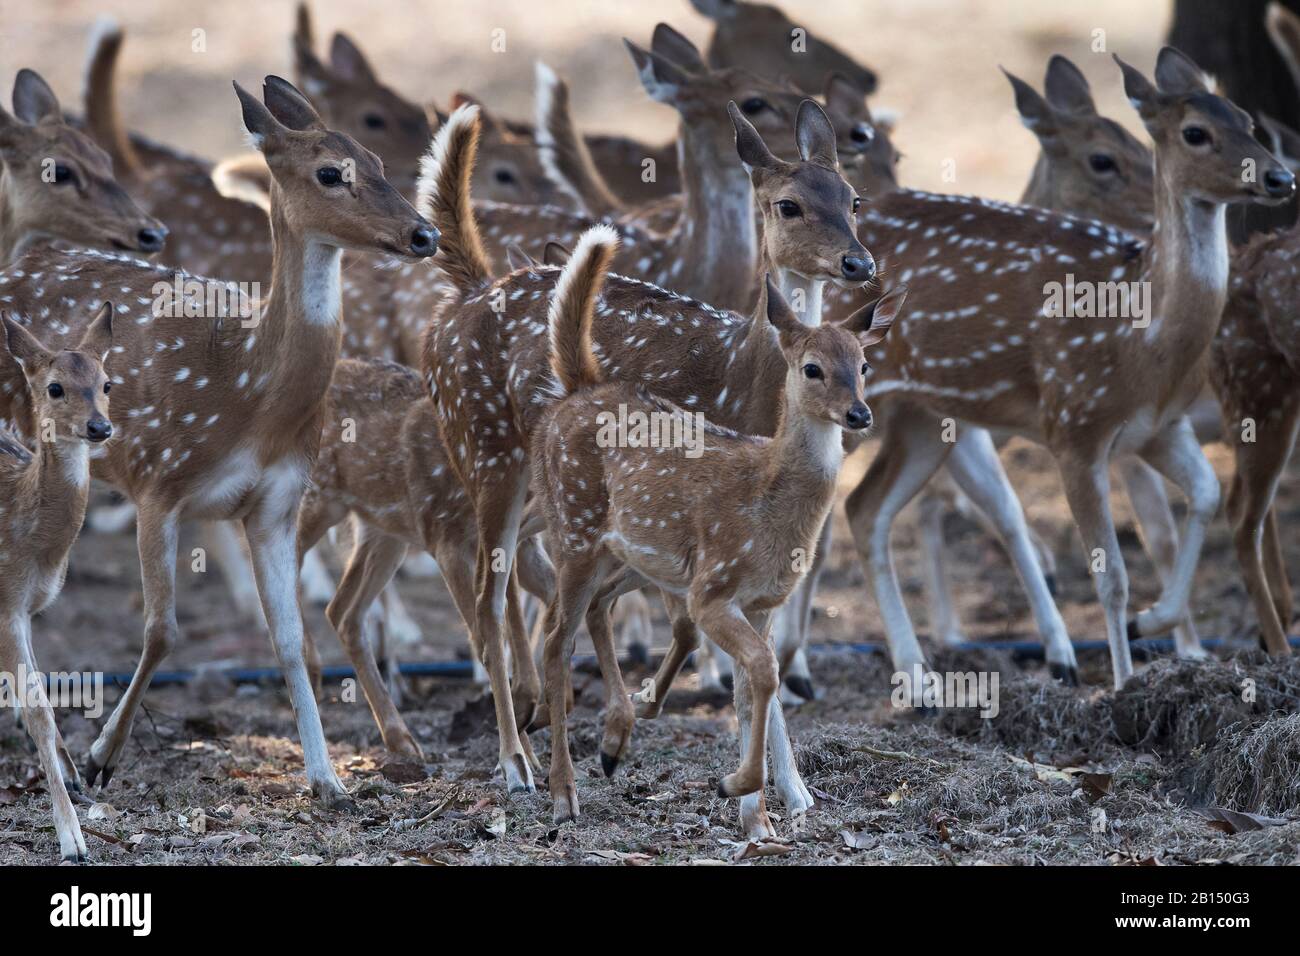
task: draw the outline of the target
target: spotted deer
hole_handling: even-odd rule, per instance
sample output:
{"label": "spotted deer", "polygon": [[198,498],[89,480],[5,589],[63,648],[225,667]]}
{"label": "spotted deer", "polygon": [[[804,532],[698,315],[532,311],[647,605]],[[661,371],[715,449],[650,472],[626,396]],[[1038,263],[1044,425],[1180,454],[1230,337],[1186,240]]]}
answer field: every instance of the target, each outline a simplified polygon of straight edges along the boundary
{"label": "spotted deer", "polygon": [[[85,772],[89,782],[110,782],[150,679],[177,639],[175,592],[177,529],[182,519],[239,520],[250,547],[260,596],[296,714],[308,781],[328,804],[346,801],[346,793],[331,766],[303,656],[301,616],[295,589],[296,514],[320,437],[324,400],[340,347],[342,314],[339,292],[341,249],[375,250],[415,260],[435,254],[438,234],[383,177],[381,161],[349,137],[326,128],[313,108],[291,84],[273,75],[265,80],[262,102],[235,85],[246,127],[275,176],[271,210],[274,257],[270,295],[260,302],[215,296],[219,283],[189,284],[190,277],[122,256],[53,253],[28,255],[1,276],[15,311],[51,343],[77,337],[109,289],[118,297],[114,344],[107,366],[120,408],[120,435],[92,465],[92,473],[125,492],[138,508],[137,539],[143,579],[145,628],[142,658],[129,686],[92,747]],[[17,369],[1,368],[5,412],[14,411]],[[49,320],[42,300],[56,294],[72,300],[62,321]]]}
{"label": "spotted deer", "polygon": [[[891,567],[889,532],[894,517],[955,450],[943,438],[943,419],[1018,433],[1047,445],[1060,467],[1068,501],[1084,543],[1105,616],[1115,684],[1121,687],[1132,671],[1129,637],[1163,633],[1183,621],[1204,531],[1218,504],[1218,484],[1183,413],[1201,388],[1209,345],[1217,328],[1227,290],[1226,203],[1282,203],[1294,193],[1294,176],[1252,137],[1249,116],[1209,90],[1198,68],[1182,54],[1167,46],[1158,56],[1155,87],[1140,72],[1120,62],[1125,89],[1155,144],[1155,230],[1148,244],[1094,222],[1019,206],[900,190],[866,210],[859,233],[873,246],[892,250],[891,275],[911,285],[924,310],[914,310],[874,358],[879,370],[868,397],[890,396],[881,406],[884,435],[879,455],[847,503],[855,541],[886,623],[895,665],[902,671],[925,665]],[[1125,626],[1129,584],[1109,508],[1109,459],[1136,454],[1176,484],[1190,500],[1186,526],[1161,599]],[[1102,290],[1101,321],[1077,319],[1074,306],[1055,308],[1067,282],[1072,290]],[[1006,482],[995,454],[986,458],[976,478]]]}
{"label": "spotted deer", "polygon": [[[491,676],[501,739],[501,760],[510,790],[532,789],[532,781],[515,729],[526,725],[538,707],[535,700],[512,701],[506,687],[501,631],[511,559],[519,538],[527,490],[527,447],[539,414],[555,394],[542,333],[547,305],[560,271],[549,266],[494,279],[483,247],[468,187],[477,129],[474,109],[462,107],[440,131],[432,149],[420,194],[443,237],[441,267],[458,291],[435,315],[425,334],[422,370],[434,392],[440,430],[453,465],[474,509],[478,533],[472,632]],[[776,385],[766,386],[776,343],[751,321],[646,283],[617,277],[621,298],[600,307],[593,332],[603,367],[611,378],[642,381],[655,392],[689,410],[708,410],[711,420],[758,433],[775,429]],[[777,160],[737,106],[729,106],[739,156],[750,171],[753,193],[763,214],[764,263],[793,298],[802,300],[804,320],[816,325],[825,282],[846,282],[843,259],[854,258],[864,265],[853,272],[860,286],[873,269],[869,255],[852,236],[857,197],[837,172],[834,132],[819,106],[805,100],[794,123],[802,157],[796,164]],[[617,669],[606,676],[610,714],[602,749],[610,773],[625,750],[633,719]],[[608,641],[607,604],[587,621],[595,642]]]}
{"label": "spotted deer", "polygon": [[[593,326],[598,299],[608,309],[617,307],[620,290],[601,291],[617,239],[610,230],[597,226],[581,240],[557,282],[548,313],[549,361],[559,399],[546,407],[533,437],[532,488],[546,522],[548,550],[557,566],[557,596],[549,614],[544,655],[547,692],[552,702],[568,696],[569,664],[577,631],[605,582],[622,569],[629,583],[652,582],[684,602],[691,620],[738,662],[735,698],[743,762],[717,787],[721,797],[753,796],[742,804],[742,826],[751,839],[775,835],[760,797],[765,784],[769,721],[774,754],[789,755],[790,747],[777,697],[778,664],[767,634],[767,615],[789,597],[807,565],[791,556],[814,551],[832,503],[846,430],[860,433],[871,425],[871,414],[861,397],[868,371],[862,347],[882,340],[894,316],[869,307],[840,325],[806,326],[787,305],[769,276],[755,322],[778,346],[785,388],[777,388],[776,428],[772,438],[756,438],[715,426],[699,415],[653,393],[647,385],[608,378],[596,354]],[[567,709],[552,703],[550,788],[555,824],[576,819],[580,813],[566,731]],[[607,422],[634,417],[669,420],[681,433],[698,430],[700,447],[607,439]],[[794,814],[807,810],[812,801],[795,770],[783,798]]]}
{"label": "spotted deer", "polygon": [[55,602],[64,584],[69,553],[81,527],[89,494],[89,449],[108,441],[113,431],[108,418],[109,386],[103,366],[113,342],[113,307],[105,302],[73,348],[51,351],[7,315],[2,315],[6,359],[20,368],[27,403],[41,434],[34,453],[6,429],[0,428],[0,550],[0,668],[18,706],[20,718],[36,746],[53,806],[54,824],[63,861],[84,862],[88,851],[67,788],[80,789],[80,778],[58,728],[33,651],[31,618]]}

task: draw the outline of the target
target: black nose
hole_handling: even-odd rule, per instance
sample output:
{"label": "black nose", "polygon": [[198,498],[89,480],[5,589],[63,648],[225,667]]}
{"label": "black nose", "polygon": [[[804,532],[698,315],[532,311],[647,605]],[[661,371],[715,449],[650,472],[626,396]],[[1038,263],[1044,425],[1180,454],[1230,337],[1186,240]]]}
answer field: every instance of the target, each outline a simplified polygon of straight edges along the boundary
{"label": "black nose", "polygon": [[430,256],[436,253],[439,234],[437,230],[430,226],[419,226],[413,231],[410,241],[410,249],[413,254],[421,256]]}
{"label": "black nose", "polygon": [[1295,192],[1295,177],[1289,170],[1281,169],[1270,169],[1265,173],[1264,182],[1266,190],[1271,197],[1280,198],[1288,197]]}
{"label": "black nose", "polygon": [[845,418],[849,427],[856,430],[860,430],[869,426],[872,422],[872,415],[869,408],[863,402],[855,402],[846,413]]}
{"label": "black nose", "polygon": [[842,277],[851,281],[869,281],[875,275],[875,262],[870,256],[846,256],[842,257],[841,266]]}
{"label": "black nose", "polygon": [[93,442],[102,442],[111,437],[113,429],[111,423],[106,419],[101,417],[97,417],[90,420],[87,425],[87,437]]}
{"label": "black nose", "polygon": [[137,235],[138,244],[141,251],[150,252],[158,251],[163,248],[168,231],[165,226],[157,226],[159,227],[141,229]]}

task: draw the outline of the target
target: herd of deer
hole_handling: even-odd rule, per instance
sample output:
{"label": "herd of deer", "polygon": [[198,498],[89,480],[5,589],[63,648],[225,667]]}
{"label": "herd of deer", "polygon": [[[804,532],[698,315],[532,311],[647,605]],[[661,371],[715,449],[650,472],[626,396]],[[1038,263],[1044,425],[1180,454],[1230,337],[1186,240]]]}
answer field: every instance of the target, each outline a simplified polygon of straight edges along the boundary
{"label": "herd of deer", "polygon": [[[551,726],[550,788],[556,822],[579,816],[566,732],[573,642],[585,621],[608,691],[600,756],[607,776],[626,754],[635,718],[656,718],[676,674],[706,635],[718,673],[732,666],[743,759],[718,790],[738,798],[747,836],[773,834],[763,799],[770,750],[777,794],[793,815],[812,807],[785,729],[780,687],[811,694],[804,652],[840,462],[874,423],[879,449],[845,507],[898,671],[926,665],[894,572],[889,535],[898,512],[923,490],[932,628],[957,640],[937,524],[945,499],[970,508],[1004,542],[1029,598],[1054,679],[1077,682],[1074,650],[1051,593],[1052,555],[1031,532],[997,453],[995,436],[1024,435],[1052,451],[1094,575],[1118,688],[1131,675],[1130,638],[1174,631],[1180,656],[1203,655],[1188,609],[1193,573],[1220,491],[1191,422],[1209,381],[1237,467],[1227,501],[1238,554],[1269,652],[1285,655],[1292,604],[1271,503],[1300,417],[1300,343],[1294,324],[1296,231],[1228,248],[1225,204],[1289,201],[1297,135],[1268,120],[1274,152],[1255,140],[1251,117],[1217,94],[1186,55],[1163,48],[1152,81],[1117,58],[1124,90],[1152,141],[1152,151],[1097,112],[1082,72],[1059,55],[1048,64],[1044,95],[1010,74],[1017,109],[1042,149],[1020,205],[899,187],[889,130],[865,106],[877,78],[832,45],[805,34],[774,8],[736,0],[692,0],[716,25],[707,57],[663,23],[648,49],[626,43],[645,92],[681,115],[675,147],[577,133],[563,80],[539,65],[535,123],[496,119],[463,93],[448,114],[414,105],[384,85],[353,41],[336,34],[327,61],[318,58],[305,6],[293,37],[296,84],[268,75],[259,98],[234,87],[256,153],[214,166],[126,131],[113,92],[122,31],[102,28],[93,40],[84,119],[69,119],[37,73],[18,72],[11,115],[0,108],[0,295],[6,346],[0,355],[0,539],[0,671],[37,675],[29,620],[58,596],[94,476],[122,492],[134,508],[146,618],[140,666],[77,773],[38,678],[21,713],[47,776],[63,859],[87,854],[68,788],[110,783],[151,677],[177,641],[176,553],[182,521],[241,523],[262,610],[289,688],[312,791],[330,807],[350,802],[330,761],[316,700],[319,666],[300,608],[300,571],[330,529],[347,521],[353,547],[328,609],[390,752],[420,759],[373,639],[399,611],[389,584],[412,547],[436,559],[492,690],[506,788],[534,790],[529,729]],[[621,676],[611,614],[619,598],[653,586],[664,597],[673,637],[649,695],[630,696]],[[1164,590],[1157,604],[1128,620],[1128,583],[1109,503],[1109,462],[1118,461]],[[1138,314],[1087,318],[1047,306],[1047,288],[1146,288]],[[698,445],[603,440],[608,421],[634,414],[698,436]],[[1267,28],[1300,80],[1300,20],[1274,5]],[[540,675],[525,620],[529,594],[546,608]],[[1186,526],[1175,529],[1162,479],[1187,496]],[[253,302],[235,283],[268,282],[270,293]]]}

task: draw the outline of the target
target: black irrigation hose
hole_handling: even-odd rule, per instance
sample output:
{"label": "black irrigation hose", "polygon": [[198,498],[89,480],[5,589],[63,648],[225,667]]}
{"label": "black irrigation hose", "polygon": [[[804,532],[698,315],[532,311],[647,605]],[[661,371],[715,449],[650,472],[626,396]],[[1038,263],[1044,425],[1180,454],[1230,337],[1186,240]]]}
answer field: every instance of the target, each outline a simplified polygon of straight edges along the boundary
{"label": "black irrigation hose", "polygon": [[[1029,640],[967,642],[951,646],[958,650],[995,650],[1009,652],[1015,660],[1038,660],[1044,658],[1044,647],[1040,642]],[[418,677],[430,676],[454,678],[466,678],[472,675],[472,664],[466,661],[445,662],[413,662],[400,665],[398,670],[403,676]],[[235,684],[279,683],[284,679],[280,668],[229,668],[214,671],[219,677]],[[810,650],[815,653],[844,653],[865,654],[886,653],[886,645],[870,643],[811,644]],[[1134,657],[1141,660],[1174,650],[1174,641],[1169,638],[1143,638],[1132,642]],[[150,688],[184,685],[198,677],[197,671],[166,671],[155,673]],[[323,667],[322,681],[334,683],[355,677],[354,669],[345,666]],[[1108,642],[1100,640],[1074,642],[1075,651],[1108,651]],[[132,673],[104,673],[104,683],[125,686],[132,680]],[[1229,643],[1223,639],[1214,638],[1202,640],[1202,646],[1210,651]],[[574,658],[576,664],[595,664],[595,658],[589,655]],[[1300,650],[1300,637],[1293,637],[1288,640],[1292,647]]]}

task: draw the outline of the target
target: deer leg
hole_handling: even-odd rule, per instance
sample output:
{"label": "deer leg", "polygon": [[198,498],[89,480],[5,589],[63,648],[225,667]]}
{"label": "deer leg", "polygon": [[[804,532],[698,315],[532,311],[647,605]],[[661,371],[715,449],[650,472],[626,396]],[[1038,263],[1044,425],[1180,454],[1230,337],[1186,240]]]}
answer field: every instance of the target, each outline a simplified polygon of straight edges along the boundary
{"label": "deer leg", "polygon": [[323,606],[327,604],[337,589],[318,547],[312,547],[304,553],[301,564],[300,579],[306,599],[313,604]]}
{"label": "deer leg", "polygon": [[[897,405],[891,410],[882,433],[881,447],[863,479],[845,501],[853,538],[880,610],[895,670],[909,674],[926,670],[925,659],[908,614],[893,565],[890,535],[895,518],[946,461],[954,445],[943,441],[940,423],[919,410]],[[918,701],[922,693],[922,682],[916,681],[913,690]]]}
{"label": "deer leg", "polygon": [[272,484],[243,522],[253,561],[253,567],[276,654],[285,677],[296,719],[308,781],[315,795],[331,808],[346,808],[351,802],[330,761],[316,700],[306,666],[303,644],[303,619],[297,591],[297,569],[296,520],[301,491],[301,485],[292,485],[280,474],[266,480]]}
{"label": "deer leg", "polygon": [[473,639],[489,675],[499,732],[499,759],[509,793],[533,792],[535,788],[530,768],[519,739],[518,726],[510,690],[504,630],[507,597],[527,488],[526,474],[508,473],[500,483],[483,489],[476,500],[478,539],[475,578],[475,608]]}
{"label": "deer leg", "polygon": [[637,700],[636,716],[640,719],[655,719],[661,715],[664,703],[675,679],[689,655],[697,650],[701,644],[699,632],[680,597],[663,591],[663,598],[670,615],[672,630],[672,643],[655,675],[636,696]]}
{"label": "deer leg", "polygon": [[[0,668],[12,676],[19,709],[25,711],[24,724],[36,748],[46,779],[46,786],[52,801],[54,822],[62,860],[72,862],[84,862],[87,858],[87,850],[76,813],[66,788],[57,725],[39,673],[28,665],[25,648],[30,644],[30,620],[26,614],[19,614],[0,625]],[[16,676],[25,670],[27,687],[18,686]],[[26,707],[27,700],[34,700],[34,706]]]}
{"label": "deer leg", "polygon": [[202,522],[202,537],[221,573],[236,609],[243,617],[252,619],[262,630],[267,627],[253,572],[235,527],[228,521]]}
{"label": "deer leg", "polygon": [[532,536],[521,541],[516,554],[519,585],[541,601],[543,605],[549,604],[556,592],[556,571],[549,557],[541,545],[539,536]]}
{"label": "deer leg", "polygon": [[[98,779],[105,788],[111,779],[131,730],[133,720],[155,671],[175,645],[179,632],[175,611],[175,579],[179,521],[176,512],[164,512],[146,502],[137,511],[137,547],[141,563],[145,625],[141,658],[129,686],[90,749],[84,776],[87,786],[93,787]],[[293,566],[291,554],[287,564]]]}
{"label": "deer leg", "polygon": [[[54,724],[54,734],[56,749],[59,756],[63,779],[65,786],[76,792],[80,792],[82,788],[81,776],[61,735],[56,720]],[[37,664],[32,643],[30,623],[19,632],[21,648],[29,674],[41,674],[40,669]],[[21,717],[22,712],[21,708],[15,708],[15,714],[19,716],[19,728],[25,730]]]}
{"label": "deer leg", "polygon": [[829,557],[832,540],[832,519],[828,515],[822,527],[811,567],[788,600],[772,613],[774,645],[784,685],[804,700],[815,700],[815,691],[805,665],[800,673],[792,673],[790,667],[792,662],[807,646],[811,629],[813,604],[820,576]]}
{"label": "deer leg", "polygon": [[1158,603],[1136,615],[1134,626],[1137,635],[1144,636],[1165,633],[1182,621],[1187,613],[1194,576],[1208,525],[1218,509],[1220,489],[1217,477],[1205,456],[1187,418],[1183,416],[1168,426],[1143,449],[1142,457],[1179,487],[1188,500],[1187,520],[1169,582],[1163,587]]}
{"label": "deer leg", "polygon": [[354,547],[334,597],[326,608],[326,615],[337,632],[357,675],[387,750],[393,755],[423,763],[423,754],[390,695],[388,685],[366,637],[364,624],[369,610],[386,585],[391,581],[406,555],[407,547],[404,542],[363,525],[354,534]]}
{"label": "deer leg", "polygon": [[952,587],[946,559],[943,520],[947,507],[946,499],[934,489],[932,481],[922,493],[919,503],[919,526],[926,601],[931,635],[936,642],[949,645],[959,644],[965,640],[952,600]]}
{"label": "deer leg", "polygon": [[701,641],[696,658],[700,686],[702,690],[734,692],[734,663],[728,655],[714,644],[706,639]]}
{"label": "deer leg", "polygon": [[611,620],[613,603],[622,595],[647,583],[644,578],[632,571],[627,570],[602,587],[588,608],[586,614],[587,629],[593,644],[606,689],[606,709],[603,735],[600,749],[602,769],[606,777],[611,777],[628,749],[635,717],[633,703],[628,693],[621,674]]}
{"label": "deer leg", "polygon": [[1077,664],[1073,647],[1063,621],[1048,588],[1046,579],[1030,536],[1022,507],[1007,477],[990,434],[983,428],[966,428],[961,432],[948,461],[948,471],[961,489],[978,509],[990,520],[998,536],[1011,558],[1033,610],[1037,628],[1045,644],[1047,661],[1053,677],[1075,687],[1078,683]]}
{"label": "deer leg", "polygon": [[[748,793],[741,797],[739,811],[741,828],[747,840],[759,840],[775,838],[776,831],[767,813],[764,788],[760,787],[756,792]],[[739,732],[739,745],[742,758],[751,751],[753,730],[752,721],[754,704],[751,684],[744,669],[740,667],[736,674],[734,702]]]}
{"label": "deer leg", "polygon": [[513,674],[511,683],[512,693],[521,739],[526,737],[526,729],[532,722],[542,699],[541,680],[533,657],[528,628],[524,617],[522,593],[516,569],[512,569],[507,598],[507,629]]}
{"label": "deer leg", "polygon": [[[300,568],[310,555],[314,554],[317,545],[328,530],[346,517],[346,511],[331,506],[309,489],[301,502],[297,522],[297,551]],[[313,634],[304,617],[303,646],[308,675],[318,700],[322,697],[322,666],[317,645]],[[300,569],[299,580],[304,580]]]}
{"label": "deer leg", "polygon": [[1095,454],[1072,454],[1067,447],[1056,455],[1071,512],[1083,540],[1089,566],[1105,618],[1108,643],[1110,648],[1115,689],[1120,689],[1132,674],[1132,660],[1125,620],[1128,598],[1127,572],[1124,564],[1109,505],[1110,482],[1105,449],[1098,449]]}
{"label": "deer leg", "polygon": [[[1156,568],[1162,587],[1167,586],[1175,564],[1178,546],[1178,532],[1165,490],[1163,478],[1151,467],[1138,459],[1127,458],[1119,462],[1119,469],[1136,516],[1144,547]],[[1184,611],[1183,618],[1174,629],[1175,647],[1180,658],[1200,660],[1207,656],[1201,642],[1189,609]]]}
{"label": "deer leg", "polygon": [[1288,630],[1293,618],[1292,595],[1279,536],[1276,503],[1270,509],[1264,528],[1264,538],[1263,543],[1266,574],[1273,600],[1284,631]]}
{"label": "deer leg", "polygon": [[[779,796],[793,818],[800,817],[815,804],[797,769],[797,763],[788,734],[782,705],[778,694],[773,696],[769,703],[767,736],[773,768],[773,781]],[[769,615],[764,612],[751,616],[750,622],[757,632],[767,637]],[[742,819],[745,819],[745,802],[754,799],[754,794],[742,798]]]}

